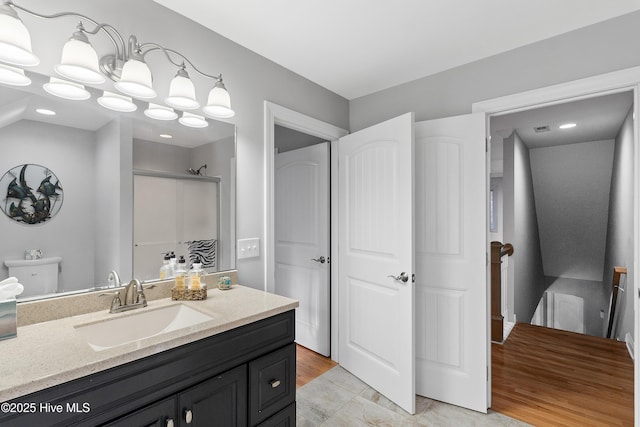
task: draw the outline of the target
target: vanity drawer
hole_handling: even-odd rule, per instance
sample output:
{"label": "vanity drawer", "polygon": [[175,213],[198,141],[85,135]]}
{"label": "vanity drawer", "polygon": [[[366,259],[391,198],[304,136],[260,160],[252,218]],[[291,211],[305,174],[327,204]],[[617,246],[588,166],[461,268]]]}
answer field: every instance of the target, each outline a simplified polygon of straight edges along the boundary
{"label": "vanity drawer", "polygon": [[296,351],[295,342],[249,363],[249,420],[251,426],[255,426],[289,405],[295,401],[296,357]]}

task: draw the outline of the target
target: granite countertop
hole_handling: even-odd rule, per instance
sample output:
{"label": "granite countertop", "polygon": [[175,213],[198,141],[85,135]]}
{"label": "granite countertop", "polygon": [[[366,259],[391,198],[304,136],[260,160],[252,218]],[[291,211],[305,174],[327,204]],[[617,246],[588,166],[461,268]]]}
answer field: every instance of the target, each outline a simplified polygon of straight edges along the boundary
{"label": "granite countertop", "polygon": [[[18,327],[17,338],[0,341],[1,364],[0,369],[0,402],[2,402],[123,364],[273,316],[297,308],[298,301],[246,287],[235,285],[229,290],[208,289],[208,299],[201,301],[174,301],[168,298],[149,301],[147,307],[122,313],[111,314],[104,310],[25,326]],[[105,320],[134,315],[143,311],[175,304],[183,304],[213,317],[213,319],[192,326],[95,352],[77,330],[76,326]]]}

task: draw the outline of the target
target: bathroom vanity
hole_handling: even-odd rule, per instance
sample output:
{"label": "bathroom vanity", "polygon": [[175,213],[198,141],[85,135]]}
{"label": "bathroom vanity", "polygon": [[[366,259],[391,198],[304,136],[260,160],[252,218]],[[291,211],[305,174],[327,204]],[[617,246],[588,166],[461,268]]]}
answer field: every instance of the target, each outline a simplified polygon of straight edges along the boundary
{"label": "bathroom vanity", "polygon": [[182,328],[110,347],[92,347],[77,329],[87,326],[123,318],[127,327],[136,328],[136,311],[114,315],[102,312],[70,317],[18,328],[18,338],[0,342],[0,350],[9,362],[0,368],[0,402],[5,402],[0,417],[0,426],[36,425],[41,426],[149,426],[256,426],[295,425],[295,309],[298,301],[235,285],[230,291],[211,290],[207,301],[178,302],[165,299],[149,302],[149,307],[139,310],[159,310],[179,303],[206,315],[211,319]]}

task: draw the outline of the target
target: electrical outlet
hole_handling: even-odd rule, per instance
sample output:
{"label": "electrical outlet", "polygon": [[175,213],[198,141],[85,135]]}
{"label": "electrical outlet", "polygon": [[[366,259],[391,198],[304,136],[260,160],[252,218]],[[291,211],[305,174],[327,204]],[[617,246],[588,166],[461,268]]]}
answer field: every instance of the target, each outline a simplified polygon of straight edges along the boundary
{"label": "electrical outlet", "polygon": [[239,239],[237,246],[238,256],[237,254],[238,259],[243,259],[257,257],[261,254],[259,249],[260,245],[259,238],[249,238],[247,239]]}

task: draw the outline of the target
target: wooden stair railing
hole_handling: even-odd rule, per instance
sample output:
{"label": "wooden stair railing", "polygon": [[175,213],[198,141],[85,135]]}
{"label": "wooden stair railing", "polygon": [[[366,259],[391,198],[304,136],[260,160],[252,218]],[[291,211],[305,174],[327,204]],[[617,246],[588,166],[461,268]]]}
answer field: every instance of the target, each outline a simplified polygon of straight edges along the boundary
{"label": "wooden stair railing", "polygon": [[608,325],[606,337],[609,338],[614,338],[612,335],[613,329],[613,325],[615,318],[615,313],[617,302],[618,295],[618,291],[620,288],[621,277],[623,274],[627,275],[627,269],[623,267],[614,266],[614,271],[612,285],[612,294]]}
{"label": "wooden stair railing", "polygon": [[504,318],[502,314],[502,294],[501,271],[502,257],[506,255],[511,256],[514,251],[513,246],[509,243],[504,244],[494,240],[491,244],[491,340],[497,342],[503,342]]}

